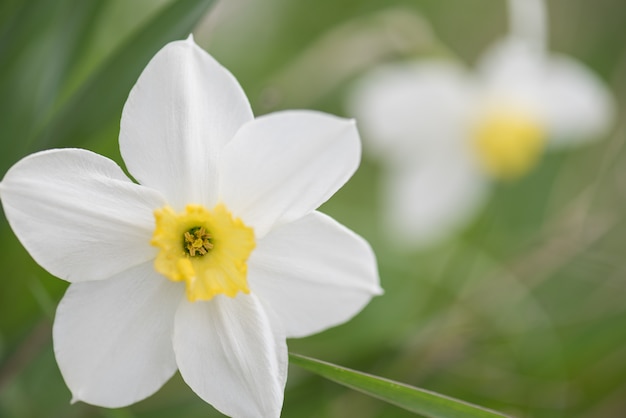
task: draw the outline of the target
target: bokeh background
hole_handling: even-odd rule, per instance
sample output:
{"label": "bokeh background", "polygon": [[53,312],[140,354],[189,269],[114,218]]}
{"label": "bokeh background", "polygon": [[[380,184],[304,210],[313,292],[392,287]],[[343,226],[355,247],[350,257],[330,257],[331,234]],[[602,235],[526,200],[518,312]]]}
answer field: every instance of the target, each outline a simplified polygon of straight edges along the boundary
{"label": "bokeh background", "polygon": [[[366,153],[355,177],[321,209],[368,239],[377,253],[385,295],[376,299],[353,321],[313,337],[289,341],[290,350],[453,396],[521,417],[626,417],[626,204],[626,3],[622,0],[549,0],[550,48],[573,56],[598,72],[618,99],[618,121],[609,136],[591,146],[546,155],[537,169],[519,181],[499,184],[479,217],[454,238],[427,249],[398,248],[381,229],[378,196],[381,168],[375,157]],[[225,0],[207,8],[205,2],[186,0],[36,0],[3,0],[0,4],[0,170],[2,174],[21,157],[37,150],[61,146],[84,147],[120,161],[117,140],[121,108],[131,85],[154,52],[169,39],[181,39],[193,27],[196,40],[239,79],[257,115],[284,108],[312,108],[346,116],[345,99],[354,80],[377,63],[438,54],[453,55],[471,65],[483,49],[507,31],[505,0],[314,0]],[[3,216],[0,222],[0,417],[92,417],[113,418],[222,416],[192,393],[177,375],[152,397],[128,408],[107,410],[80,403],[73,405],[52,354],[51,329],[55,308],[67,285],[38,267],[16,239]],[[283,417],[409,417],[408,413],[322,379],[291,366],[283,411]]]}

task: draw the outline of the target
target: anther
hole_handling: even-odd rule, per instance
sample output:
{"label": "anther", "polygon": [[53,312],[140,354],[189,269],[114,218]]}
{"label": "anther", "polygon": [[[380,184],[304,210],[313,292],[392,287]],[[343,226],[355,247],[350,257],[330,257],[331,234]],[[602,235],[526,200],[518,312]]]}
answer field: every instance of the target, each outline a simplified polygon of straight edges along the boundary
{"label": "anther", "polygon": [[212,237],[204,227],[194,227],[184,233],[183,246],[186,253],[192,257],[206,255],[214,246],[212,242],[210,241]]}

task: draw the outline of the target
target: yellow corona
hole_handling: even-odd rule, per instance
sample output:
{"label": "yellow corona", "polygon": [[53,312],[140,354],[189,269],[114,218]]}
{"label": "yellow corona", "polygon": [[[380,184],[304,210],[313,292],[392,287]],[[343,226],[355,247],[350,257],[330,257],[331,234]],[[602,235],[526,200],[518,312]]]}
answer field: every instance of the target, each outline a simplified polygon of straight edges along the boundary
{"label": "yellow corona", "polygon": [[475,126],[473,138],[473,143],[479,162],[488,174],[501,179],[514,179],[522,176],[532,169],[539,160],[544,150],[546,138],[545,131],[541,123],[535,118],[520,111],[509,109],[495,109],[485,114]]}
{"label": "yellow corona", "polygon": [[184,281],[186,286],[186,294],[189,301],[209,300],[219,294],[234,298],[238,292],[249,293],[247,281],[247,260],[255,246],[254,231],[238,218],[234,218],[225,205],[219,204],[210,210],[200,205],[188,205],[182,213],[176,213],[169,205],[154,211],[156,224],[151,244],[160,249],[155,261],[155,269],[172,281]]}

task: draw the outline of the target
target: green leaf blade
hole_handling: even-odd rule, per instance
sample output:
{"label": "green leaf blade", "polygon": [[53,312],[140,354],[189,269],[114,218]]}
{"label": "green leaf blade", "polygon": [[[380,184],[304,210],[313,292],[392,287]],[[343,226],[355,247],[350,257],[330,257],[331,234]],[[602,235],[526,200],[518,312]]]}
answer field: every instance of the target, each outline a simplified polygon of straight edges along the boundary
{"label": "green leaf blade", "polygon": [[486,418],[507,417],[507,415],[440,394],[353,370],[301,355],[290,353],[290,362],[320,376],[412,412],[433,418]]}
{"label": "green leaf blade", "polygon": [[186,38],[215,0],[177,0],[162,10],[142,28],[132,36],[106,61],[96,70],[41,130],[35,139],[34,148],[38,149],[53,146],[71,146],[83,141],[94,133],[118,122],[125,99],[143,69],[160,48],[169,42]]}

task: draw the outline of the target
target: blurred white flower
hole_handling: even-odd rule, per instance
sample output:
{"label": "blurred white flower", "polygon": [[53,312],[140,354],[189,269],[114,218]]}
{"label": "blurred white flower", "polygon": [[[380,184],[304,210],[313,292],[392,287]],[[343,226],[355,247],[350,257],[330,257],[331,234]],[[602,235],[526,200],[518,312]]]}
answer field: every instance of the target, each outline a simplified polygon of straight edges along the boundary
{"label": "blurred white flower", "polygon": [[254,119],[246,96],[234,77],[190,39],[166,45],[149,63],[130,93],[122,114],[119,146],[128,170],[140,184],[133,183],[113,161],[83,149],[45,150],[22,159],[7,172],[0,186],[3,207],[14,232],[36,261],[51,273],[71,283],[58,308],[53,330],[55,356],[73,399],[111,408],[129,405],[153,394],[178,370],[189,386],[203,399],[228,416],[279,417],[287,371],[286,338],[309,335],[348,320],[381,292],[375,258],[366,241],[315,209],[337,191],[357,169],[360,157],[360,141],[354,122],[313,111],[283,111]]}
{"label": "blurred white flower", "polygon": [[581,64],[562,54],[547,54],[545,43],[545,6],[541,0],[510,0],[509,5],[511,29],[508,37],[498,42],[485,52],[472,73],[454,62],[433,59],[388,66],[374,70],[359,82],[350,98],[349,109],[358,120],[371,151],[387,163],[383,181],[386,228],[401,242],[417,245],[431,244],[450,235],[466,224],[481,207],[492,180],[515,179],[527,173],[538,161],[546,148],[576,145],[602,137],[611,126],[614,114],[614,103],[611,95],[600,79]]}

